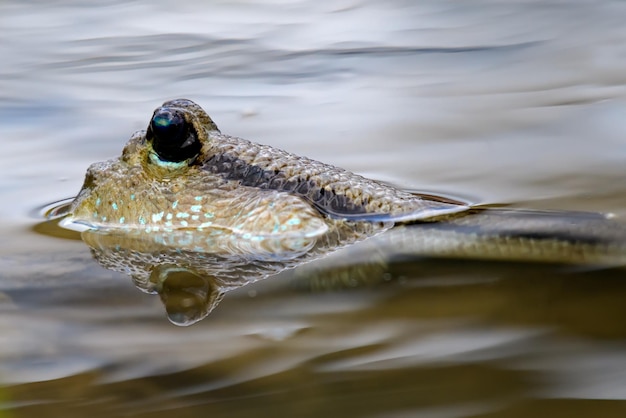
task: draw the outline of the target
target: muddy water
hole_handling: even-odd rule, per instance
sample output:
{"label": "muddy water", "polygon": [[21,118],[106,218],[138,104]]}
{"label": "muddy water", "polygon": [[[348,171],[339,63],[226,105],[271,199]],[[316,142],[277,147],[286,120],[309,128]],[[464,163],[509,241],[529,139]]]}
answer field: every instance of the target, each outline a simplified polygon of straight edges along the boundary
{"label": "muddy water", "polygon": [[311,270],[287,272],[229,293],[208,318],[188,328],[169,324],[159,298],[136,290],[129,277],[100,268],[74,234],[54,238],[36,215],[40,206],[75,195],[90,162],[117,156],[131,132],[145,127],[153,109],[165,100],[185,96],[203,105],[224,132],[280,147],[412,190],[456,196],[475,203],[605,212],[626,218],[626,188],[624,184],[626,85],[626,4],[610,1],[540,2],[356,1],[325,3],[309,1],[225,2],[109,2],[94,6],[70,2],[3,2],[0,6],[0,54],[1,176],[0,237],[0,405],[5,416],[170,416],[307,416],[432,417],[623,416],[626,411],[625,271],[617,266],[585,267],[406,258],[389,260],[378,281],[325,281]]}

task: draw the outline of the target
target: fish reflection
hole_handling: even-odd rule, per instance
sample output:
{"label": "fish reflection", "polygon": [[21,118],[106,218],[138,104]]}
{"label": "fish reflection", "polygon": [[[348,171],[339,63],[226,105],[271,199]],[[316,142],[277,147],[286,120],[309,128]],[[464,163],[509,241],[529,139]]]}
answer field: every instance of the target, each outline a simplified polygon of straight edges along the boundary
{"label": "fish reflection", "polygon": [[164,233],[160,235],[139,230],[133,232],[114,230],[86,230],[81,233],[82,240],[89,246],[96,261],[105,268],[131,276],[136,287],[144,292],[159,295],[165,307],[169,320],[176,325],[190,325],[206,317],[218,304],[226,292],[271,276],[321,257],[344,246],[353,244],[375,234],[381,228],[378,224],[362,223],[358,227],[347,225],[334,229],[320,237],[287,242],[282,239],[247,242],[232,242],[233,236],[218,235],[212,239],[205,234],[191,233],[183,231]]}
{"label": "fish reflection", "polygon": [[[280,239],[245,242],[227,235],[210,236],[183,231],[156,234],[142,231],[86,230],[81,235],[99,264],[108,269],[130,275],[136,287],[145,292],[159,295],[171,322],[178,325],[190,325],[206,317],[219,303],[228,291],[275,275],[284,270],[299,267],[308,273],[310,289],[325,289],[379,283],[383,280],[389,262],[410,258],[415,264],[423,257],[560,263],[611,266],[622,266],[626,261],[626,226],[600,215],[579,213],[473,209],[469,216],[453,220],[419,223],[397,227],[381,232],[381,225],[366,222],[339,225],[321,236],[285,243]],[[318,259],[307,269],[303,265]],[[333,258],[327,256],[341,249]]]}

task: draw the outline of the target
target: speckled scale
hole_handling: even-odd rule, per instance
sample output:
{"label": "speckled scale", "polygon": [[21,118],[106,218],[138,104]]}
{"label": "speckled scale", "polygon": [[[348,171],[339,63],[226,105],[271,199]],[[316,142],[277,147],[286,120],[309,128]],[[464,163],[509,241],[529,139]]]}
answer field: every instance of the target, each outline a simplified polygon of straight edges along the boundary
{"label": "speckled scale", "polygon": [[[235,188],[233,184],[218,178],[201,178],[197,175],[162,178],[154,177],[145,167],[145,160],[133,154],[128,157],[94,164],[89,168],[83,188],[73,203],[70,217],[65,225],[73,224],[75,229],[94,228],[101,230],[119,229],[129,231],[140,229],[153,233],[167,233],[177,230],[195,231],[214,236],[220,234],[236,236],[244,240],[256,240],[277,237],[315,237],[327,232],[328,226],[315,210],[301,198],[274,190],[249,189]],[[135,138],[136,144],[141,148],[141,138]]]}
{"label": "speckled scale", "polygon": [[448,204],[436,201],[426,200],[414,195],[352,173],[346,170],[293,154],[266,145],[262,145],[214,131],[208,134],[210,147],[206,148],[202,163],[203,169],[222,176],[226,179],[237,181],[246,186],[285,191],[301,196],[309,201],[324,214],[337,218],[354,219],[366,221],[371,220],[402,221],[423,219],[468,210],[465,206]]}

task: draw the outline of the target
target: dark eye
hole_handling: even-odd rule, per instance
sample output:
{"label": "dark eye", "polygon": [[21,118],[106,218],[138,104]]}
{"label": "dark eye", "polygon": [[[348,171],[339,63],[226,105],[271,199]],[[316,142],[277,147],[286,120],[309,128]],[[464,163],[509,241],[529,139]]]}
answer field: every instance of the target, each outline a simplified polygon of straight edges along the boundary
{"label": "dark eye", "polygon": [[191,124],[186,121],[180,111],[166,108],[162,108],[155,111],[148,130],[148,140],[152,140],[152,146],[154,150],[162,160],[172,162],[181,162],[197,156],[201,149],[201,144],[197,137],[196,133]]}

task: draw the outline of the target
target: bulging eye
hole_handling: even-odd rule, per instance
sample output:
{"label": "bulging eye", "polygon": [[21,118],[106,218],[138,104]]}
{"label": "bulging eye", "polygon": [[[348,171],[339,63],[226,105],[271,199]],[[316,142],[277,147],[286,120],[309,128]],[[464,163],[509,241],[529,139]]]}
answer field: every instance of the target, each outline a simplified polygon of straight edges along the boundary
{"label": "bulging eye", "polygon": [[148,140],[152,141],[152,147],[161,160],[171,162],[181,162],[192,158],[198,155],[201,149],[201,144],[192,125],[185,120],[181,112],[175,109],[161,108],[155,111],[148,130]]}

